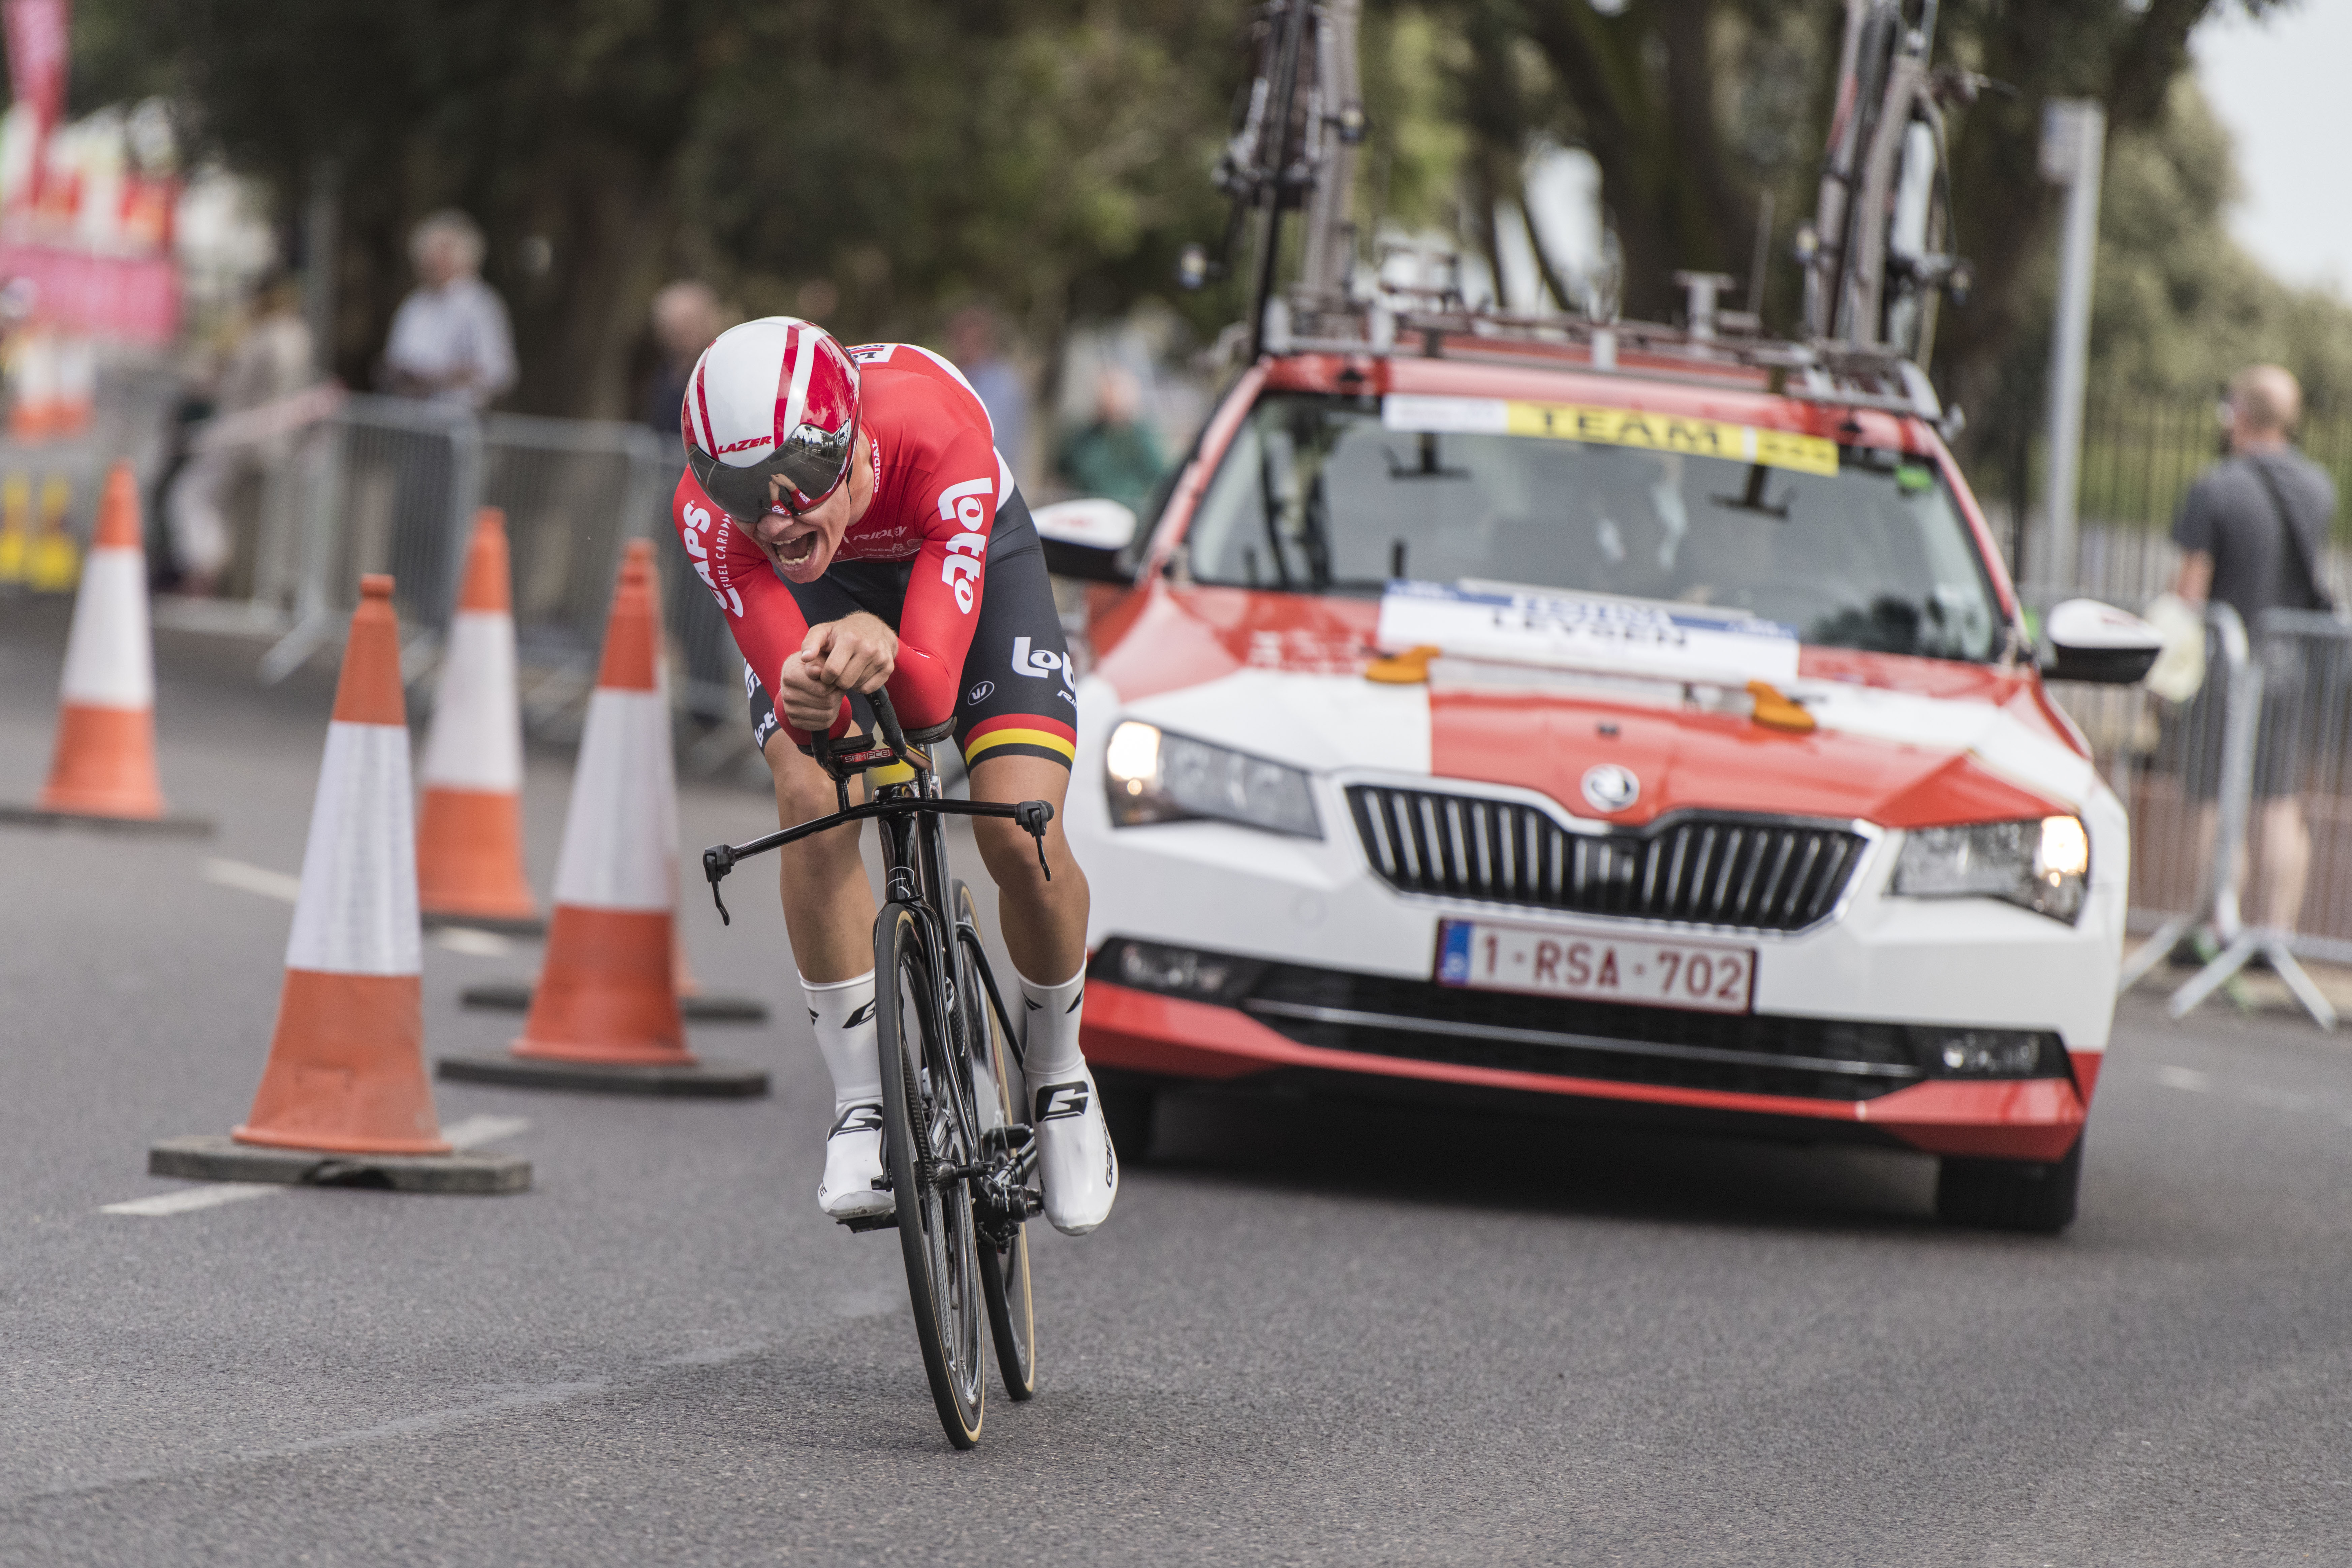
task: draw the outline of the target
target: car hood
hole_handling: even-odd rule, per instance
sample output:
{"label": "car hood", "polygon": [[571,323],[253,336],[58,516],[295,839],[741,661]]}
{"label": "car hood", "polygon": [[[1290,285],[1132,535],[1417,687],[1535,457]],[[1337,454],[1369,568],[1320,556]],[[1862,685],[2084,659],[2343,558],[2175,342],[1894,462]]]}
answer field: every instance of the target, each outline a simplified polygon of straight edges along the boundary
{"label": "car hood", "polygon": [[1591,670],[1550,670],[1437,658],[1425,682],[1391,686],[1365,679],[1379,608],[1372,601],[1153,584],[1131,594],[1096,623],[1097,676],[1115,689],[1121,711],[1184,733],[1322,773],[1358,771],[1520,786],[1542,793],[1576,816],[1635,826],[1676,810],[1703,808],[1866,821],[1895,827],[1996,820],[2077,808],[2103,788],[2075,733],[2048,702],[2031,671],[1809,647],[1786,693],[1813,716],[1815,728],[1802,734],[1757,722],[1747,696]]}

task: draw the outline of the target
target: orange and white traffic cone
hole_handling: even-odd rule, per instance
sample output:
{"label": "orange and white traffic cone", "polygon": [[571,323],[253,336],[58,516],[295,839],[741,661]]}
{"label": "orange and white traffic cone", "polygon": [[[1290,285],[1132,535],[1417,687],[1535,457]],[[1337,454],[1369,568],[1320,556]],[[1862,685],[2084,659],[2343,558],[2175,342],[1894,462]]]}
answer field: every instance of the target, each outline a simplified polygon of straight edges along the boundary
{"label": "orange and white traffic cone", "polygon": [[[684,1017],[693,1022],[764,1023],[770,1014],[765,1003],[753,997],[708,992],[690,970],[681,933],[673,928],[674,981]],[[668,696],[667,643],[662,611],[662,595],[656,548],[650,541],[637,540],[627,545],[628,558],[642,559],[653,582],[657,684],[667,706]],[[676,818],[674,771],[668,813]]]}
{"label": "orange and white traffic cone", "polygon": [[632,551],[624,563],[610,616],[597,687],[591,698],[559,860],[547,951],[523,1036],[505,1057],[441,1058],[441,1076],[464,1080],[674,1095],[747,1096],[766,1092],[765,1071],[698,1061],[687,1048],[675,984],[673,938],[677,841],[669,713],[658,680],[652,571],[645,553]]}
{"label": "orange and white traffic cone", "polygon": [[157,771],[154,735],[154,670],[147,598],[146,570],[136,486],[128,464],[117,462],[107,479],[94,536],[75,605],[60,683],[60,710],[48,782],[34,807],[0,807],[0,820],[34,823],[81,822],[208,834],[211,823],[167,816]]}
{"label": "orange and white traffic cone", "polygon": [[422,937],[417,908],[409,752],[391,576],[368,575],[351,628],[316,794],[270,1054],[250,1114],[229,1138],[173,1139],[151,1152],[152,1173],[214,1179],[352,1182],[446,1191],[512,1191],[528,1184],[529,1165],[508,1157],[457,1155],[440,1132],[422,1056]]}
{"label": "orange and white traffic cone", "polygon": [[524,871],[521,830],[522,741],[507,540],[502,511],[486,506],[478,513],[463,584],[449,634],[430,733],[421,765],[424,792],[418,831],[418,875],[421,914],[428,923],[460,923],[520,933],[536,933],[545,927]]}

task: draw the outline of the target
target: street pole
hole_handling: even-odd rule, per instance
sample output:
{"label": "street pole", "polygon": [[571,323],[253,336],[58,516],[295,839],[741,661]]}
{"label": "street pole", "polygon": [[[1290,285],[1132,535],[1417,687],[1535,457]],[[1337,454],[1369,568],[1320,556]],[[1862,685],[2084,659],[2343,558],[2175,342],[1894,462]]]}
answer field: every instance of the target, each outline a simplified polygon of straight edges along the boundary
{"label": "street pole", "polygon": [[2042,176],[2066,188],[2049,384],[2049,416],[2044,528],[2038,579],[2059,595],[2072,589],[2078,570],[2077,518],[2082,431],[2105,128],[2104,108],[2093,100],[2051,100],[2044,103],[2040,161]]}

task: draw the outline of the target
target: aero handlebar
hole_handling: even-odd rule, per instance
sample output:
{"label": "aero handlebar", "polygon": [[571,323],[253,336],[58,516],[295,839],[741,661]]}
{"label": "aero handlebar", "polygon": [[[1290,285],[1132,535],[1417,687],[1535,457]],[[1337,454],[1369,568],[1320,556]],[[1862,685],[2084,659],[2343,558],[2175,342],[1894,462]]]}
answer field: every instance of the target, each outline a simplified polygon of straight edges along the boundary
{"label": "aero handlebar", "polygon": [[[703,869],[723,922],[731,924],[731,917],[719,895],[719,884],[742,860],[831,829],[867,819],[928,814],[1010,819],[1034,838],[1041,871],[1051,881],[1043,839],[1055,811],[1051,803],[1040,799],[1013,803],[953,800],[919,793],[898,795],[851,807],[847,802],[848,773],[892,762],[928,774],[932,770],[929,754],[908,742],[886,691],[878,689],[869,696],[885,746],[873,747],[868,736],[835,742],[823,731],[811,738],[815,759],[835,781],[841,806],[836,813],[765,835],[740,845],[721,844],[704,850]],[[855,743],[857,738],[869,742],[862,750]]]}

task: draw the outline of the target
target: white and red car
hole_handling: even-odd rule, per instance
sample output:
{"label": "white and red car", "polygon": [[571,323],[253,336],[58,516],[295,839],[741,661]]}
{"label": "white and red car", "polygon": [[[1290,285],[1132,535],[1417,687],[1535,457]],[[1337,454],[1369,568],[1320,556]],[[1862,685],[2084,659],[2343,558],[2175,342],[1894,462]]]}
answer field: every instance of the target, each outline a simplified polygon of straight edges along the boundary
{"label": "white and red car", "polygon": [[[1937,1206],[1948,1220],[2053,1230],[2073,1217],[2084,1121],[2108,1037],[2125,918],[2126,816],[2048,694],[1992,536],[1933,426],[1901,410],[1790,396],[1736,363],[1592,366],[1577,346],[1512,354],[1433,340],[1434,355],[1295,353],[1265,358],[1223,399],[1118,594],[1097,588],[1067,830],[1094,889],[1085,1046],[1129,1140],[1149,1137],[1149,1095],[1175,1082],[1291,1083],[1458,1105],[1502,1101],[1783,1136],[1876,1140],[1944,1157]],[[2080,604],[2051,617],[2062,674],[2136,680],[2154,651],[2138,623]],[[1082,571],[1098,511],[1039,521]]]}

